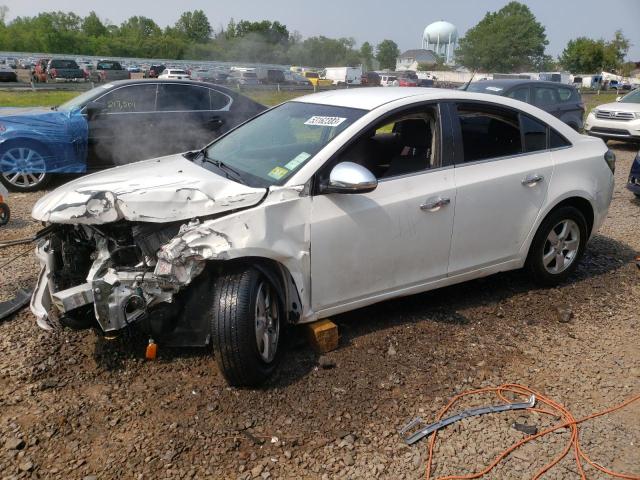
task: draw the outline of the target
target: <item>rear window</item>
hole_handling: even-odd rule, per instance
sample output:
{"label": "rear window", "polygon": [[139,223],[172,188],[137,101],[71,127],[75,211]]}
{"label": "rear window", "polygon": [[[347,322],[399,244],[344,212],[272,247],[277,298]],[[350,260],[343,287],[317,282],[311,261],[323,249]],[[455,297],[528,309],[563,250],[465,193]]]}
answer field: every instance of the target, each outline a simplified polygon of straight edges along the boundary
{"label": "rear window", "polygon": [[252,72],[243,72],[242,75],[245,78],[257,78],[257,74]]}
{"label": "rear window", "polygon": [[561,101],[563,102],[567,102],[573,99],[574,91],[569,88],[559,88],[558,91],[558,95]]}
{"label": "rear window", "polygon": [[50,65],[51,68],[64,69],[79,69],[78,65],[75,61],[71,60],[51,60]]}
{"label": "rear window", "polygon": [[119,62],[109,61],[102,61],[104,62],[99,62],[97,65],[97,69],[100,70],[121,70],[122,68]]}
{"label": "rear window", "polygon": [[310,72],[306,72],[305,75],[308,78],[319,78],[318,74],[316,73]]}
{"label": "rear window", "polygon": [[187,73],[186,71],[182,70],[169,70],[169,74],[186,75]]}

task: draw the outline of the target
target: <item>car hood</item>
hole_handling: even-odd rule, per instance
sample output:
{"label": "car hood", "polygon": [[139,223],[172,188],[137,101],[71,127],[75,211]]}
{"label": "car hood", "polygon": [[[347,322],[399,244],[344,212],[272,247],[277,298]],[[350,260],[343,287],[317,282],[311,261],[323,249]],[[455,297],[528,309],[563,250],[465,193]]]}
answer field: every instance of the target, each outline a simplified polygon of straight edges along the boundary
{"label": "car hood", "polygon": [[53,223],[78,224],[102,224],[123,220],[162,223],[218,214],[228,211],[253,206],[260,202],[267,192],[266,188],[254,188],[232,181],[199,166],[179,154],[125,165],[83,177],[65,184],[41,198],[34,206],[32,215],[36,220]]}
{"label": "car hood", "polygon": [[600,110],[613,111],[636,112],[640,112],[640,103],[633,103],[615,102],[610,103],[597,106],[595,109]]}
{"label": "car hood", "polygon": [[0,110],[0,123],[6,123],[21,124],[33,126],[35,124],[59,124],[65,122],[73,112],[53,110],[49,108],[37,107],[28,107],[24,108],[14,107],[2,107]]}

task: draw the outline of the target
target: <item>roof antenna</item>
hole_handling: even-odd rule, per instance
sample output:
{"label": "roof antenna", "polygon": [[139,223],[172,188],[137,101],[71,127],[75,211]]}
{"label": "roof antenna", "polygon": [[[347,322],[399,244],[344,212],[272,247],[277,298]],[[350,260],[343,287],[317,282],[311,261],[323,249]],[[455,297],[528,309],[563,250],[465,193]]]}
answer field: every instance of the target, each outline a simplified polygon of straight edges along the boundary
{"label": "roof antenna", "polygon": [[477,71],[478,70],[474,70],[471,77],[468,82],[467,81],[462,89],[462,90],[466,91],[468,88],[473,79],[474,78]]}

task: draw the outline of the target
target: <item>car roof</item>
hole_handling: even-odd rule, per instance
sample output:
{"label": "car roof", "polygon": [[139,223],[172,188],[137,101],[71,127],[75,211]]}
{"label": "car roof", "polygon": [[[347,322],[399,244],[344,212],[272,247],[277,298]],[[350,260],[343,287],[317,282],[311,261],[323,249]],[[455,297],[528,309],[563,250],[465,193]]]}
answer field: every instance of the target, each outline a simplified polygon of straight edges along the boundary
{"label": "car roof", "polygon": [[108,88],[107,85],[113,85],[113,87],[119,87],[127,85],[146,84],[150,83],[171,84],[173,83],[178,84],[186,84],[196,86],[214,88],[229,94],[237,94],[238,92],[230,89],[221,85],[208,82],[196,81],[185,79],[181,80],[177,79],[165,79],[154,78],[150,79],[143,79],[121,80],[109,82],[95,88]]}
{"label": "car roof", "polygon": [[451,89],[416,87],[389,87],[387,88],[367,88],[332,90],[308,95],[289,100],[293,102],[302,102],[368,110],[373,110],[385,104],[413,97],[421,97],[415,101],[454,100],[480,101],[494,103],[500,103],[506,106],[514,107],[528,112],[532,109],[540,110],[525,103],[502,96],[492,95],[486,93],[472,92]]}
{"label": "car roof", "polygon": [[483,79],[472,83],[501,87],[506,89],[512,87],[525,84],[545,85],[559,87],[575,88],[571,85],[558,82],[540,80],[530,79]]}
{"label": "car roof", "polygon": [[389,88],[366,88],[333,90],[311,94],[293,99],[292,101],[339,106],[369,110],[372,110],[384,104],[409,97],[421,95],[435,98],[442,98],[445,89],[406,87],[391,87]]}

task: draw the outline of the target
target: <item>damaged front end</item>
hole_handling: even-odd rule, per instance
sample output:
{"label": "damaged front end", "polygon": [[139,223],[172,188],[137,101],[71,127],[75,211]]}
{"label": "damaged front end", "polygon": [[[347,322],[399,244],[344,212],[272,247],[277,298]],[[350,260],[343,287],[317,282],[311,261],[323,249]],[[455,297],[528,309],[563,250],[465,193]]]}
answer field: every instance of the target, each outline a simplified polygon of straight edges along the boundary
{"label": "damaged front end", "polygon": [[[31,308],[41,328],[51,329],[61,325],[76,329],[95,327],[105,335],[111,336],[135,323],[152,335],[159,336],[175,329],[180,319],[182,303],[190,292],[183,292],[184,288],[192,283],[204,270],[205,260],[195,255],[176,255],[174,237],[191,226],[182,222],[160,224],[122,221],[104,225],[53,225],[47,229],[37,248],[37,252],[42,268],[31,303]],[[187,344],[203,344],[208,342],[207,329],[191,325],[188,329],[192,338]]]}

